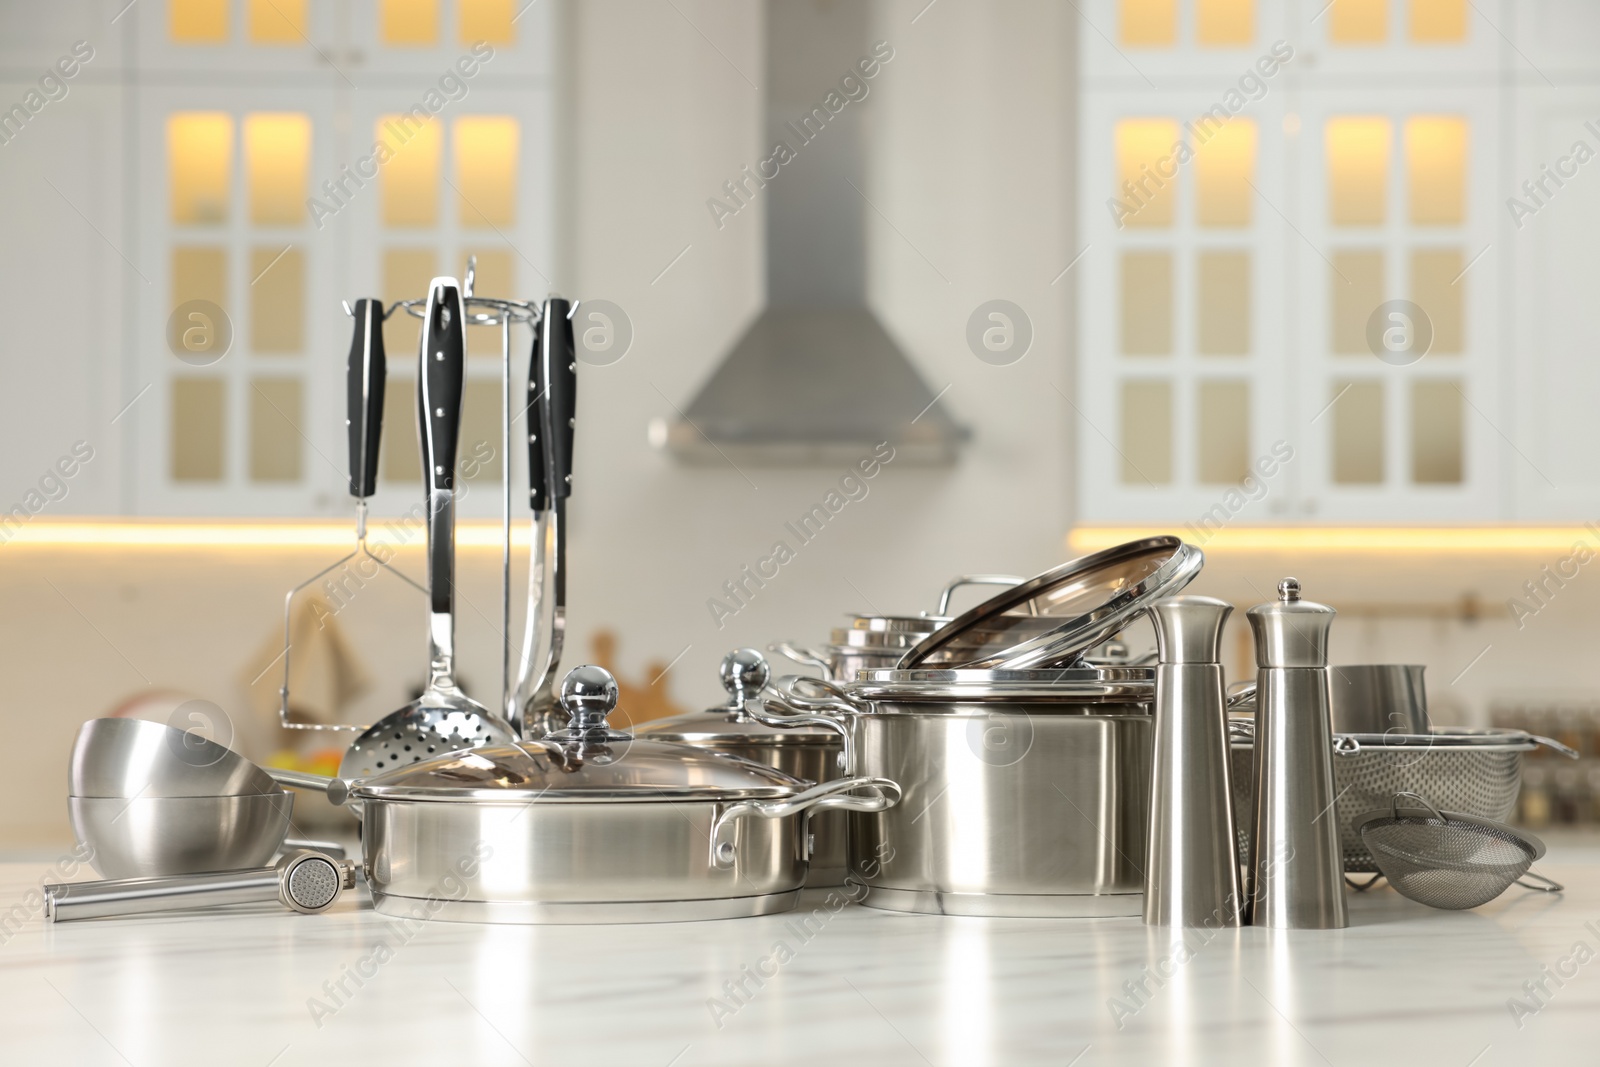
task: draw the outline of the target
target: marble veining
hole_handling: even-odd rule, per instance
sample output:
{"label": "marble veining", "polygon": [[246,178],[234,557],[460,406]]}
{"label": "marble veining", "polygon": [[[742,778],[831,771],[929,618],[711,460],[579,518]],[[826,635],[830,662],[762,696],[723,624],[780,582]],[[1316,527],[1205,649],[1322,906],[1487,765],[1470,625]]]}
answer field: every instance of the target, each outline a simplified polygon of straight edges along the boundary
{"label": "marble veining", "polygon": [[322,916],[298,916],[270,905],[55,925],[22,914],[48,863],[0,863],[0,1063],[287,1066],[338,1063],[687,1067],[834,1062],[894,1065],[1296,1064],[1593,1064],[1600,1031],[1600,849],[1554,845],[1539,869],[1569,886],[1561,897],[1513,891],[1473,913],[1436,913],[1383,890],[1350,895],[1352,926],[1346,931],[1277,933],[1250,928],[1189,935],[1186,948],[1134,918],[1010,919],[904,914],[851,906],[830,912],[825,890],[806,890],[801,912],[728,921],[628,926],[485,926],[401,921],[376,914],[359,891]]}

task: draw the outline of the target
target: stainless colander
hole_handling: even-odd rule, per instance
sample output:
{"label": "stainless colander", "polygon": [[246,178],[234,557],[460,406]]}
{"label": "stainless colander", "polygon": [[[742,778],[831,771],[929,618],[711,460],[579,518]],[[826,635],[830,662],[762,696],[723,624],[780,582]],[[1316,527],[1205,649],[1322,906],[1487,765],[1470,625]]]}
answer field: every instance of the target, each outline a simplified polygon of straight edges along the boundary
{"label": "stainless colander", "polygon": [[[1498,897],[1514,884],[1545,892],[1562,892],[1563,886],[1528,870],[1532,863],[1544,855],[1545,846],[1537,837],[1497,821],[1440,810],[1419,794],[1406,791],[1395,794],[1387,808],[1362,814],[1353,823],[1387,882],[1403,896],[1434,908],[1457,910],[1475,908]],[[1530,884],[1522,879],[1532,878],[1543,884]]]}
{"label": "stainless colander", "polygon": [[[1501,822],[1512,814],[1520,788],[1522,755],[1544,744],[1575,760],[1578,754],[1561,743],[1518,730],[1493,729],[1437,729],[1427,734],[1335,734],[1334,767],[1336,805],[1345,873],[1380,873],[1354,824],[1356,816],[1390,805],[1397,793],[1409,792],[1428,797],[1442,809]],[[1252,812],[1253,720],[1235,719],[1229,723],[1232,736],[1232,782],[1236,813]],[[1246,813],[1237,820],[1241,863],[1250,864],[1251,822]]]}

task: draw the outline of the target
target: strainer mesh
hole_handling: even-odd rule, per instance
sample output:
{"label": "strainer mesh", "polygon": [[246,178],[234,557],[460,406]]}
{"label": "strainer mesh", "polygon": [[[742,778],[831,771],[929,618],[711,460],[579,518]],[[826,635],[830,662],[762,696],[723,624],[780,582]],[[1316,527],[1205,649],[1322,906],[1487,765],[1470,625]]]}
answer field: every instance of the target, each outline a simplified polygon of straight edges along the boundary
{"label": "strainer mesh", "polygon": [[[1416,748],[1397,751],[1373,746],[1350,755],[1333,756],[1336,804],[1345,872],[1350,873],[1379,873],[1369,849],[1351,824],[1361,814],[1387,807],[1398,792],[1413,792],[1429,798],[1441,809],[1504,822],[1513,812],[1520,787],[1522,751],[1486,751],[1469,748]],[[1235,746],[1231,753],[1232,782],[1241,861],[1247,868],[1250,862],[1253,747]]]}
{"label": "strainer mesh", "polygon": [[295,866],[289,877],[289,894],[295,901],[308,908],[319,909],[326,906],[337,896],[339,889],[339,875],[332,865],[321,859],[308,859]]}
{"label": "strainer mesh", "polygon": [[1509,831],[1470,823],[1424,817],[1404,816],[1373,820],[1364,826],[1361,834],[1381,873],[1400,894],[1431,907],[1454,910],[1475,908],[1497,897],[1526,873],[1534,858],[1533,850]]}

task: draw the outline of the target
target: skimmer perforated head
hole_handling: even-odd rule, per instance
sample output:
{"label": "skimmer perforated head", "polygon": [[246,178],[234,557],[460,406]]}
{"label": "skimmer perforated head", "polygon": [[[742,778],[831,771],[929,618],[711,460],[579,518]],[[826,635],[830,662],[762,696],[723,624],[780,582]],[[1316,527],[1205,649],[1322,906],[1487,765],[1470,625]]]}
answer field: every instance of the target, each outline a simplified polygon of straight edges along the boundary
{"label": "skimmer perforated head", "polygon": [[[1475,908],[1496,898],[1513,884],[1549,892],[1559,892],[1563,887],[1528,871],[1532,863],[1544,854],[1544,844],[1532,835],[1490,819],[1441,811],[1417,793],[1401,792],[1394,795],[1389,808],[1360,816],[1354,823],[1380,871],[1398,892],[1410,899],[1435,908],[1454,910]],[[1533,885],[1521,881],[1526,875],[1547,884]]]}

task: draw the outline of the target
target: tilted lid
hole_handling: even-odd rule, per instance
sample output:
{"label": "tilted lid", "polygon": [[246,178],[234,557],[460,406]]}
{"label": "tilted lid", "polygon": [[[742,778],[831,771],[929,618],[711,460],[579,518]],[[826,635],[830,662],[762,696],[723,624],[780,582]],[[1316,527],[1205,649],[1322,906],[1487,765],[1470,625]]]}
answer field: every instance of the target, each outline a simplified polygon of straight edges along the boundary
{"label": "tilted lid", "polygon": [[1060,621],[1053,629],[1009,647],[983,653],[961,664],[967,668],[1019,670],[1072,665],[1083,653],[1121,631],[1156,601],[1174,595],[1192,581],[1203,565],[1202,551],[1169,535],[1133,541],[1065,563],[1003,592],[964,613],[914,646],[899,662],[902,669],[913,669],[930,661],[934,654],[957,642],[968,628],[997,625],[1004,616],[1022,609],[1032,615],[1057,617]]}
{"label": "tilted lid", "polygon": [[639,728],[636,735],[654,740],[703,745],[779,746],[784,745],[841,745],[839,730],[802,722],[784,721],[783,717],[767,713],[760,703],[760,698],[771,677],[770,667],[760,652],[752,648],[741,648],[728,653],[720,666],[720,678],[731,699],[724,705],[651,722]]}
{"label": "tilted lid", "polygon": [[1246,613],[1254,634],[1258,667],[1268,668],[1299,667],[1319,668],[1327,667],[1329,632],[1336,612],[1333,608],[1301,599],[1301,586],[1297,579],[1290,577],[1279,583],[1279,601],[1254,606]]}
{"label": "tilted lid", "polygon": [[568,674],[562,685],[561,704],[572,716],[572,725],[539,741],[478,747],[415,763],[362,781],[350,794],[357,799],[404,799],[447,802],[492,800],[541,803],[644,802],[695,799],[707,800],[788,797],[804,790],[811,783],[751,761],[682,744],[646,739],[610,729],[605,719],[617,701],[617,686],[610,674],[597,666],[580,666]]}

